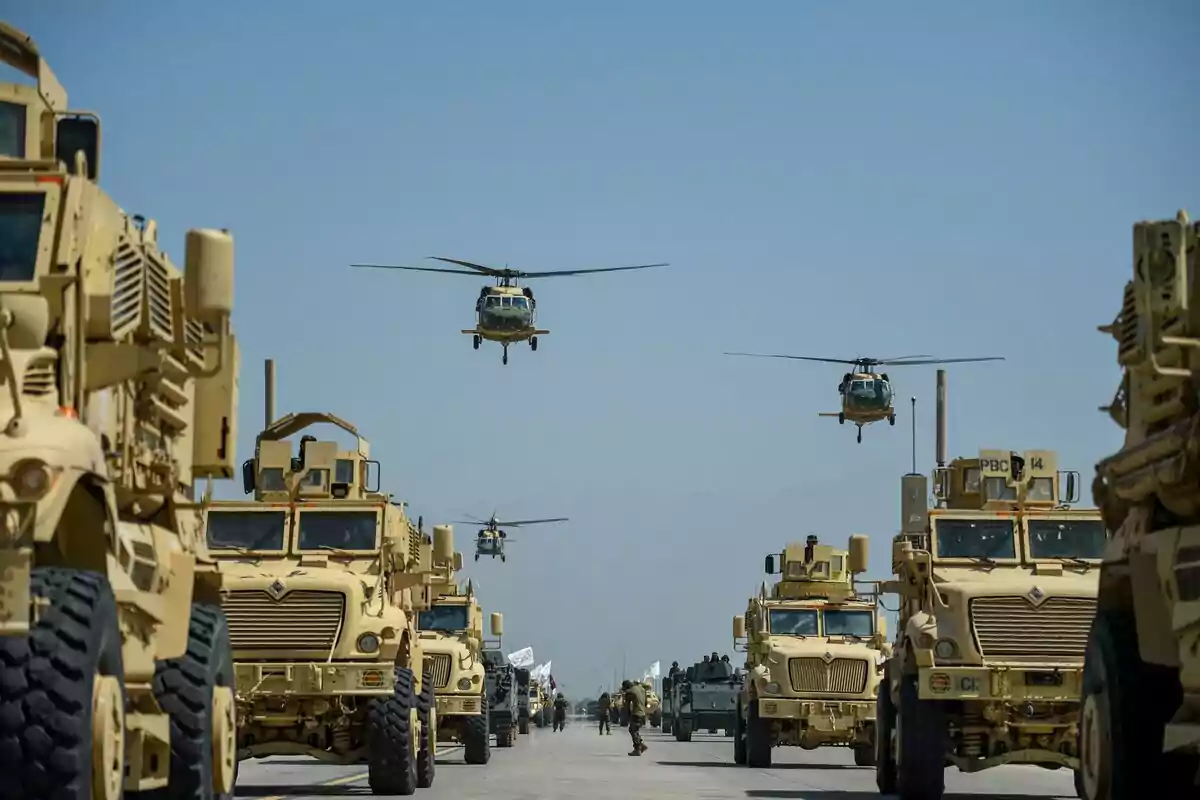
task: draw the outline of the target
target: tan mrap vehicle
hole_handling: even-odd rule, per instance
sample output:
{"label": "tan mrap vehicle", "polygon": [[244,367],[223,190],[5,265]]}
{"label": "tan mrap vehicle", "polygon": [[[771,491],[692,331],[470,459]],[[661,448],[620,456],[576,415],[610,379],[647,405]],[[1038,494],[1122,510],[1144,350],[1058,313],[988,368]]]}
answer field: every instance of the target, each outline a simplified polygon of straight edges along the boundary
{"label": "tan mrap vehicle", "polygon": [[1126,432],[1122,450],[1097,464],[1093,492],[1111,535],[1100,572],[1099,609],[1090,634],[1083,680],[1084,709],[1080,735],[1082,795],[1086,800],[1124,800],[1133,796],[1200,797],[1200,487],[1197,443],[1200,429],[1194,394],[1200,379],[1200,283],[1194,277],[1200,265],[1200,228],[1181,211],[1175,220],[1140,222],[1134,226],[1134,277],[1125,285],[1122,309],[1113,323],[1100,329],[1118,340],[1118,361],[1124,370],[1121,386],[1107,411]]}
{"label": "tan mrap vehicle", "polygon": [[764,585],[759,596],[750,599],[746,613],[733,618],[735,650],[746,652],[749,667],[737,703],[733,734],[735,763],[769,768],[774,746],[799,746],[809,750],[824,746],[852,747],[857,766],[873,764],[875,724],[875,694],[879,679],[879,649],[885,646],[884,620],[878,613],[876,595],[856,592],[853,576],[867,571],[868,537],[852,535],[849,552],[819,544],[816,536],[809,536],[806,544],[790,543],[781,554],[766,556],[765,571],[782,576],[768,594]]}
{"label": "tan mrap vehicle", "polygon": [[1076,473],[1059,473],[1054,452],[982,450],[977,458],[958,458],[945,467],[945,372],[938,370],[938,467],[935,473],[936,508],[928,508],[926,477],[912,474],[902,477],[901,532],[893,542],[893,569],[897,578],[883,588],[900,596],[899,629],[877,708],[877,781],[880,792],[907,798],[942,797],[946,764],[968,773],[1010,763],[1034,764],[1050,769],[1079,769],[1077,737],[1085,640],[1095,612],[1100,560],[1106,537],[1097,510],[1067,508],[1076,495]]}
{"label": "tan mrap vehicle", "polygon": [[[427,608],[419,613],[418,620],[427,673],[432,674],[439,726],[439,739],[451,739],[464,745],[464,761],[469,764],[486,764],[490,759],[490,737],[485,666],[482,654],[484,634],[482,613],[471,582],[463,592],[455,579],[455,573],[462,568],[462,554],[453,550],[453,531],[450,525],[440,525],[433,528],[432,555],[433,574],[431,584],[425,587]],[[510,727],[497,733],[497,747],[512,747],[516,732]],[[499,614],[492,618],[493,636],[499,636]]]}
{"label": "tan mrap vehicle", "polygon": [[0,435],[0,657],[4,669],[0,768],[10,796],[114,798],[161,790],[171,797],[231,797],[235,780],[233,686],[226,622],[220,608],[220,575],[202,545],[194,480],[234,476],[238,353],[230,322],[233,294],[233,241],[226,231],[192,230],[186,236],[186,267],[182,272],[159,246],[155,222],[127,214],[99,187],[100,123],[96,115],[68,111],[66,94],[29,36],[0,22],[0,60],[37,81],[36,85],[0,83]]}
{"label": "tan mrap vehicle", "polygon": [[[333,764],[367,762],[371,789],[376,794],[410,794],[433,783],[437,724],[432,681],[422,674],[422,644],[416,628],[421,586],[429,574],[421,571],[420,535],[401,508],[377,490],[378,464],[369,459],[369,446],[349,423],[325,413],[296,413],[283,416],[259,434],[254,459],[245,464],[245,487],[255,493],[255,501],[214,501],[207,513],[207,540],[227,576],[223,605],[229,620],[238,688],[238,741],[240,758],[305,754]],[[341,451],[336,443],[304,436],[297,459],[285,438],[316,423],[331,423],[359,438],[355,451]]]}

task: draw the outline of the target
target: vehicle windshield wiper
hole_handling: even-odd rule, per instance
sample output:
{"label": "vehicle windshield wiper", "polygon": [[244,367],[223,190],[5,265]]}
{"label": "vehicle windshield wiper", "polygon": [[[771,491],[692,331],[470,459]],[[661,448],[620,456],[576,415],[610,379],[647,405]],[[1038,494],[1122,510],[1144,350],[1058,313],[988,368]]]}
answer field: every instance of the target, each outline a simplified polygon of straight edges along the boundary
{"label": "vehicle windshield wiper", "polygon": [[975,563],[991,566],[996,566],[997,562],[993,559],[987,556],[966,556]]}
{"label": "vehicle windshield wiper", "polygon": [[317,549],[333,552],[338,555],[350,557],[370,557],[361,553],[329,545],[319,545]]}
{"label": "vehicle windshield wiper", "polygon": [[1066,556],[1061,556],[1057,558],[1063,562],[1077,565],[1081,567],[1088,568],[1092,566],[1090,562],[1078,557]]}

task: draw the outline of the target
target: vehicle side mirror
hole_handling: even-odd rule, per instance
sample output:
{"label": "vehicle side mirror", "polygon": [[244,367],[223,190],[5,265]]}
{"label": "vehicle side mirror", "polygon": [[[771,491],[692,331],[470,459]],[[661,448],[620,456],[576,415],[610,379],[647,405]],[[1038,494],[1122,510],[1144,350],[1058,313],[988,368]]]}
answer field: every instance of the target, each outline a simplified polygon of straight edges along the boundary
{"label": "vehicle side mirror", "polygon": [[242,476],[244,493],[249,494],[255,491],[256,478],[253,459],[247,459],[242,466]]}
{"label": "vehicle side mirror", "polygon": [[765,557],[764,562],[764,568],[765,574],[770,575],[778,574],[779,570],[777,564],[777,556],[773,554]]}
{"label": "vehicle side mirror", "polygon": [[365,471],[364,490],[370,493],[375,493],[379,491],[380,469],[380,465],[378,461],[368,459],[365,463]]}
{"label": "vehicle side mirror", "polygon": [[455,551],[453,559],[453,568],[455,572],[463,570],[463,560],[462,553]]}
{"label": "vehicle side mirror", "polygon": [[746,637],[746,626],[745,617],[742,615],[733,616],[732,624],[733,628],[733,637],[735,641]]}
{"label": "vehicle side mirror", "polygon": [[1074,471],[1067,471],[1062,474],[1065,479],[1065,485],[1062,490],[1063,496],[1059,498],[1060,502],[1069,504],[1077,502],[1079,498],[1079,488],[1077,484],[1077,473]]}

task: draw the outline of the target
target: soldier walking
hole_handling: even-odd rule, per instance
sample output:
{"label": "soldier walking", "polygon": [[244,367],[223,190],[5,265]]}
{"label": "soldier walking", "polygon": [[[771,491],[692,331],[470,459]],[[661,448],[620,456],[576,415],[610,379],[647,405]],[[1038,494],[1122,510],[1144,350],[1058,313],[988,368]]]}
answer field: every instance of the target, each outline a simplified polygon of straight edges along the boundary
{"label": "soldier walking", "polygon": [[633,756],[641,756],[648,748],[642,739],[640,731],[646,720],[646,694],[645,689],[640,683],[636,684],[629,680],[625,680],[622,684],[625,697],[625,705],[629,713],[629,730],[634,748],[628,755]]}
{"label": "soldier walking", "polygon": [[558,732],[565,728],[567,701],[561,692],[557,694],[554,701],[553,712],[553,731]]}
{"label": "soldier walking", "polygon": [[605,692],[600,695],[598,706],[599,730],[601,735],[607,734],[611,736],[610,714],[611,716],[611,699],[609,693]]}

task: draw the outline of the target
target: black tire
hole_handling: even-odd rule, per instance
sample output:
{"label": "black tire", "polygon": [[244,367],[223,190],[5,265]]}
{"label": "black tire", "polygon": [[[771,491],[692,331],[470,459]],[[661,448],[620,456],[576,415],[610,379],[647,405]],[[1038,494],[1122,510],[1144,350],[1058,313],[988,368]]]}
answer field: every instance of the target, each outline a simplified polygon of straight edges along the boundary
{"label": "black tire", "polygon": [[756,768],[770,768],[772,761],[772,747],[770,725],[769,721],[760,719],[757,700],[752,698],[752,703],[748,710],[746,724],[747,765]]}
{"label": "black tire", "polygon": [[116,677],[121,685],[121,713],[124,709],[124,674],[116,602],[106,577],[99,573],[47,567],[32,570],[31,595],[50,600],[26,637],[0,637],[0,761],[6,797],[88,800],[92,797],[93,742],[92,733],[94,675]]}
{"label": "black tire", "polygon": [[944,706],[937,701],[921,700],[918,695],[917,678],[910,675],[902,678],[900,692],[900,706],[898,710],[897,793],[901,800],[939,800],[943,797],[946,760],[946,727]]}
{"label": "black tire", "polygon": [[738,765],[747,765],[747,746],[745,738],[746,726],[743,717],[743,707],[739,698],[734,724],[733,738],[734,742],[734,763]]}
{"label": "black tire", "polygon": [[479,765],[486,765],[490,760],[491,751],[490,728],[490,708],[485,696],[481,700],[481,713],[476,716],[467,717],[465,726],[464,745],[464,760],[466,764]]}
{"label": "black tire", "polygon": [[411,711],[416,707],[417,699],[414,695],[414,674],[409,668],[395,667],[395,687],[391,697],[375,701],[371,706],[368,717],[368,781],[373,795],[413,795],[417,787],[417,759],[413,749],[414,732],[411,722]]}
{"label": "black tire", "polygon": [[518,721],[518,732],[521,734],[529,734],[529,721],[527,717],[521,717]]}
{"label": "black tire", "polygon": [[437,724],[435,711],[436,702],[432,672],[424,671],[422,681],[422,686],[418,699],[418,717],[422,726],[422,739],[416,762],[416,780],[417,788],[429,788],[433,786],[436,774]]}
{"label": "black tire", "polygon": [[873,745],[858,745],[853,748],[854,760],[855,765],[859,767],[872,767],[876,766],[876,757]]}
{"label": "black tire", "polygon": [[[1125,800],[1146,794],[1146,775],[1154,776],[1156,797],[1187,797],[1196,795],[1197,755],[1164,754],[1160,751],[1164,727],[1181,702],[1182,692],[1176,670],[1144,663],[1139,657],[1135,622],[1132,611],[1119,608],[1101,608],[1095,616],[1089,638],[1083,678],[1084,719],[1080,734],[1080,751],[1083,759],[1082,778],[1084,800]],[[1099,716],[1098,747],[1089,744],[1092,712]]]}
{"label": "black tire", "polygon": [[[217,794],[214,790],[213,757],[213,697],[216,686],[236,689],[227,619],[219,606],[196,603],[191,608],[187,652],[180,658],[161,662],[157,665],[153,686],[158,703],[170,718],[170,741],[171,747],[170,782],[167,787],[131,795],[142,800],[230,800],[234,792]],[[237,768],[236,746],[231,755],[234,760],[230,767]]]}
{"label": "black tire", "polygon": [[691,720],[684,718],[679,721],[679,725],[675,728],[674,733],[676,740],[680,742],[691,742],[693,730]]}
{"label": "black tire", "polygon": [[671,717],[663,717],[661,724],[661,730],[664,734],[668,734],[672,733],[673,725],[673,721]]}
{"label": "black tire", "polygon": [[878,689],[876,701],[875,746],[875,766],[877,790],[884,795],[895,794],[897,785],[896,766],[892,749],[892,733],[895,728],[895,718],[896,710],[891,697],[886,668],[884,678]]}

